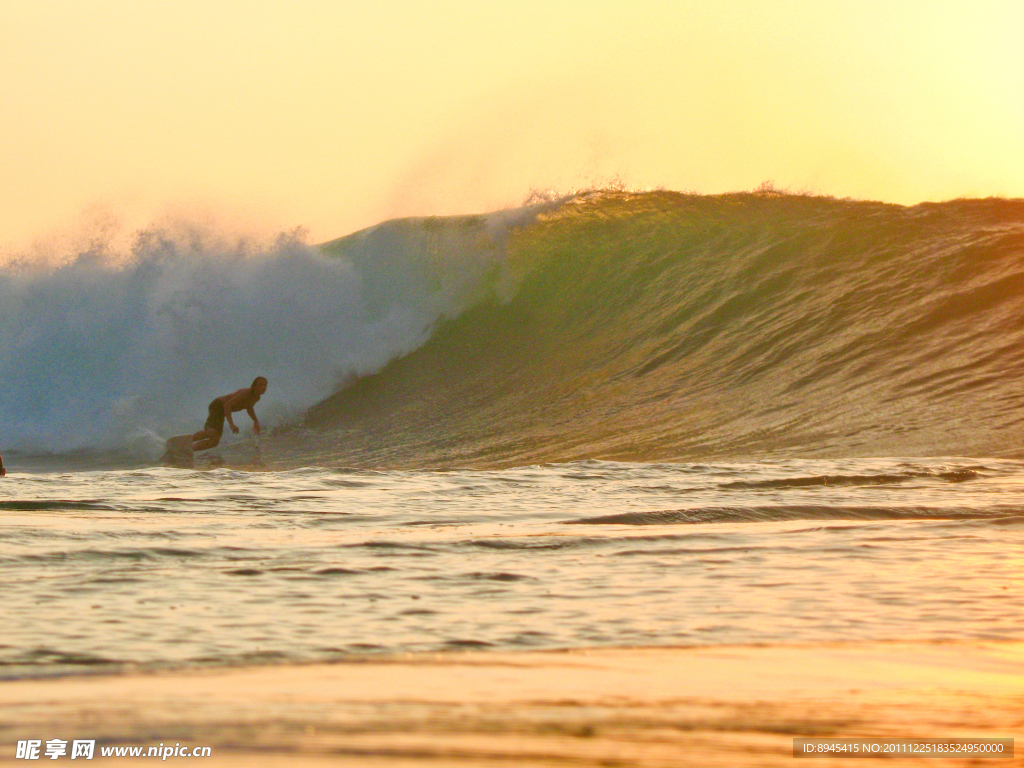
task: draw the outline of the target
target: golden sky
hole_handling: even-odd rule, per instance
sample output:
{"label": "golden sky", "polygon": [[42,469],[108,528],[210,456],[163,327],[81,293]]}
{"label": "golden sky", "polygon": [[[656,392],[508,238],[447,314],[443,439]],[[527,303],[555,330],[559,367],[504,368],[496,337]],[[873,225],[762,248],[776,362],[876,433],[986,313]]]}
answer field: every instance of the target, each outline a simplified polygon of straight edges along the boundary
{"label": "golden sky", "polygon": [[1024,3],[1019,0],[715,0],[558,1],[430,0],[0,0],[0,246],[20,246],[98,210],[143,217],[172,205],[214,210],[272,227],[306,226],[317,242],[396,216],[477,212],[519,204],[534,189],[567,189],[606,184],[616,176],[629,186],[715,192],[749,189],[768,179],[789,189],[907,203],[963,196],[1024,196]]}

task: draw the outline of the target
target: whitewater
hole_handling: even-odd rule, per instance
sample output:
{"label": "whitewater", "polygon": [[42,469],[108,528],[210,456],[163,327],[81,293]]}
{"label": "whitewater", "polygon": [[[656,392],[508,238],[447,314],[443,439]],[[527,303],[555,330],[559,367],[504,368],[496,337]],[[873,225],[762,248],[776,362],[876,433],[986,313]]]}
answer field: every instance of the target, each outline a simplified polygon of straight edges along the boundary
{"label": "whitewater", "polygon": [[[0,578],[6,589],[0,665],[9,677],[109,669],[312,660],[423,650],[804,642],[873,639],[1021,638],[1024,477],[1019,388],[1024,356],[1024,200],[962,200],[909,207],[766,191],[718,196],[599,190],[492,214],[395,220],[315,247],[291,233],[269,240],[231,237],[192,225],[145,230],[125,249],[101,242],[48,260],[12,259],[0,267],[0,442],[10,475],[0,482]],[[191,472],[155,466],[165,437],[200,429],[209,399],[248,384],[257,374],[269,378],[269,390],[257,407],[265,433],[230,435]]]}

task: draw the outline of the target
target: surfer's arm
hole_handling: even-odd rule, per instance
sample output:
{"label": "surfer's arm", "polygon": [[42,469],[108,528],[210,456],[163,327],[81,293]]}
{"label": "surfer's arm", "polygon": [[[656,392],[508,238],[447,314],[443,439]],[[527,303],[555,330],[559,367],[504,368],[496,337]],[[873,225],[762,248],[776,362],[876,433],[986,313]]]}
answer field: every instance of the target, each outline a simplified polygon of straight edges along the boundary
{"label": "surfer's arm", "polygon": [[254,431],[256,434],[260,434],[261,430],[259,422],[252,405],[251,405],[246,408],[246,411],[252,420],[254,427]]}
{"label": "surfer's arm", "polygon": [[236,393],[224,400],[224,411],[225,417],[233,433],[237,433],[240,431],[233,421],[231,413],[235,410],[239,409],[235,407],[237,401],[241,399],[241,393]]}

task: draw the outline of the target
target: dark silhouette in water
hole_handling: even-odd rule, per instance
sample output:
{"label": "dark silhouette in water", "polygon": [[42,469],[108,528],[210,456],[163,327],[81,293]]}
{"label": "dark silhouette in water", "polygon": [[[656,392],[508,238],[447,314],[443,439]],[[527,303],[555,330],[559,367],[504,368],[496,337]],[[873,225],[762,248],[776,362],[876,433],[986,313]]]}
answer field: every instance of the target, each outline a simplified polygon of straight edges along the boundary
{"label": "dark silhouette in water", "polygon": [[203,429],[192,435],[192,451],[199,451],[212,448],[219,444],[225,419],[234,433],[240,431],[231,418],[232,413],[246,410],[253,422],[254,433],[259,434],[261,430],[259,422],[254,410],[254,406],[266,391],[268,383],[266,377],[258,376],[249,388],[244,388],[214,399],[208,407],[208,417]]}
{"label": "dark silhouette in water", "polygon": [[232,413],[246,410],[253,422],[254,432],[259,435],[261,428],[253,407],[266,391],[268,384],[266,377],[258,376],[249,388],[244,388],[227,395],[215,398],[210,404],[208,410],[209,414],[203,429],[191,435],[184,435],[167,438],[162,463],[179,468],[192,468],[194,464],[194,452],[210,449],[218,445],[222,435],[225,419],[234,433],[240,431],[231,418]]}

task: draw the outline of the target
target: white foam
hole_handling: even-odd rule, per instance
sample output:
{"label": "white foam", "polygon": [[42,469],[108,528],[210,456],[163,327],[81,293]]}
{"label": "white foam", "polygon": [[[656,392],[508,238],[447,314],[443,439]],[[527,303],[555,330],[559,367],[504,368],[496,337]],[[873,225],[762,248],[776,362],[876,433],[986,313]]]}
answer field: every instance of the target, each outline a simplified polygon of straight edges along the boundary
{"label": "white foam", "polygon": [[100,247],[67,256],[60,265],[44,259],[0,267],[0,445],[25,452],[57,452],[85,448],[108,449],[150,445],[153,437],[198,429],[205,418],[207,403],[214,397],[248,385],[257,374],[269,378],[269,389],[259,407],[265,424],[289,420],[337,389],[340,382],[375,370],[424,343],[441,317],[454,317],[492,292],[501,280],[505,231],[529,220],[530,216],[468,217],[390,221],[317,249],[288,234],[261,245],[189,227],[144,231],[124,253]]}

